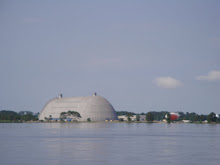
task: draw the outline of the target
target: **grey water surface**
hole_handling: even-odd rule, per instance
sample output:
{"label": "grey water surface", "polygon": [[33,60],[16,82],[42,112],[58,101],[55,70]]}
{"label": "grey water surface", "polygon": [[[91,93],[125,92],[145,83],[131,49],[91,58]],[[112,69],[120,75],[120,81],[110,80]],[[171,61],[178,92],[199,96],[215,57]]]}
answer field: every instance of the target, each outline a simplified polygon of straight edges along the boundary
{"label": "grey water surface", "polygon": [[188,164],[193,165],[220,165],[220,124],[177,124],[155,123],[151,124],[147,123],[106,123],[101,123],[0,123],[0,165],[14,165],[18,164],[25,165],[64,165],[68,164],[77,165],[105,165],[118,164],[122,165],[145,164],[151,164],[155,165],[159,164],[180,165],[184,165]]}

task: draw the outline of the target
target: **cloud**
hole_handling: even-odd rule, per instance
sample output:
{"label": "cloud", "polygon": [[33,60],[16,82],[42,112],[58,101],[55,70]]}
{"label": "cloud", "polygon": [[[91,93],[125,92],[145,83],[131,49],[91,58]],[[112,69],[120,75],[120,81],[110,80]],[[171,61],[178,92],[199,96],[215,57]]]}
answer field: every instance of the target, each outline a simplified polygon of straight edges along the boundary
{"label": "cloud", "polygon": [[196,79],[199,80],[203,80],[212,82],[216,81],[220,81],[220,71],[214,70],[211,71],[207,74],[209,75],[205,75],[197,76]]}
{"label": "cloud", "polygon": [[171,77],[159,77],[155,79],[154,82],[158,87],[165,88],[176,88],[181,86],[182,84],[180,81],[175,79]]}

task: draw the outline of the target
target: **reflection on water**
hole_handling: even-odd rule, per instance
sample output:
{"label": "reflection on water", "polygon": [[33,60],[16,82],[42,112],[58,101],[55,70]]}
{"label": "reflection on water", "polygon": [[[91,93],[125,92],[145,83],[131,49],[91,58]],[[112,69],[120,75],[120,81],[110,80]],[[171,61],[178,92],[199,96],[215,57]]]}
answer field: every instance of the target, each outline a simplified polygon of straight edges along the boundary
{"label": "reflection on water", "polygon": [[174,164],[219,164],[220,160],[219,154],[220,152],[220,125],[198,124],[163,124],[131,123],[33,123],[19,124],[0,124],[0,159],[3,164],[37,164],[75,164],[73,165],[82,164],[100,165],[107,164],[147,164]]}

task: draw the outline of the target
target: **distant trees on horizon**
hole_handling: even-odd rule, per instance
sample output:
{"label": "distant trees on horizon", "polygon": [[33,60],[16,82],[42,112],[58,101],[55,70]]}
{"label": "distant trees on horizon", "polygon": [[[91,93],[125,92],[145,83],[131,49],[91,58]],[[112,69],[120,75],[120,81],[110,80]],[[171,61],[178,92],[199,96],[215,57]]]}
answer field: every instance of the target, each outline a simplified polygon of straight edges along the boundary
{"label": "distant trees on horizon", "polygon": [[37,121],[38,119],[38,117],[39,113],[34,113],[30,111],[24,111],[16,112],[9,110],[1,110],[0,113],[0,120],[3,121]]}
{"label": "distant trees on horizon", "polygon": [[154,118],[153,114],[150,112],[147,113],[145,119],[146,117],[146,121],[151,122],[153,122]]}
{"label": "distant trees on horizon", "polygon": [[[209,123],[214,122],[220,122],[220,119],[215,116],[217,115],[213,112],[212,112],[208,115],[200,114],[202,115],[197,114],[194,112],[188,113],[190,112],[183,113],[185,112],[177,112],[181,115],[180,116],[176,121],[189,120],[193,122],[201,122],[207,120]],[[116,112],[118,116],[122,115],[126,115],[127,116],[128,114],[137,115],[144,115],[149,114],[153,116],[154,120],[159,121],[163,121],[161,120],[165,119],[165,115],[171,113],[167,111],[151,111],[147,113],[141,112],[143,113],[137,113],[125,111],[118,111]],[[147,118],[146,120],[148,121]]]}
{"label": "distant trees on horizon", "polygon": [[[34,113],[30,111],[23,111],[17,112],[10,110],[1,110],[0,113],[0,121],[20,121],[18,122],[27,121],[37,121],[39,113]],[[190,112],[183,113],[185,112],[178,112],[180,115],[179,119],[178,119],[175,121],[189,120],[193,122],[201,122],[206,120],[210,123],[216,122],[220,123],[220,118],[217,118],[215,113],[213,112],[207,115],[201,114],[202,115],[197,114],[194,112],[188,113]],[[147,121],[149,121],[150,118],[157,121],[162,121],[165,117],[166,114],[170,114],[169,113],[168,111],[161,111],[159,112],[155,111],[151,111],[147,113],[145,113],[143,112],[138,114],[133,112],[123,111],[116,111],[116,112],[118,116],[125,115],[128,117],[128,121],[130,121],[130,119],[133,115],[137,115],[136,118],[137,121],[141,120],[140,119],[140,115],[148,115]],[[81,117],[79,113],[74,111],[69,111],[67,112],[63,112],[61,116],[63,119],[66,118],[75,118],[72,120],[76,120]],[[49,120],[53,117],[51,116],[47,119]],[[149,118],[149,114],[150,112],[150,116]]]}

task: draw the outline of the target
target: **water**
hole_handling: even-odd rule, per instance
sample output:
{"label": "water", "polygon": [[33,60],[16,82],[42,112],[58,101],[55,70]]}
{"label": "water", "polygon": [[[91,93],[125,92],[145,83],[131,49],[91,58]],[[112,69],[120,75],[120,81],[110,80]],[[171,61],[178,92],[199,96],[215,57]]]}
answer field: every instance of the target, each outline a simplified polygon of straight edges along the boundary
{"label": "water", "polygon": [[14,124],[8,123],[0,123],[0,165],[13,165],[17,164],[28,165],[37,165],[41,164],[46,165],[63,165],[67,164],[80,165],[105,165],[118,164],[122,165],[143,164],[155,164],[184,165],[188,164],[193,165],[202,165],[220,165],[220,125],[208,124],[174,124],[156,123],[152,124],[144,123],[18,123]]}

